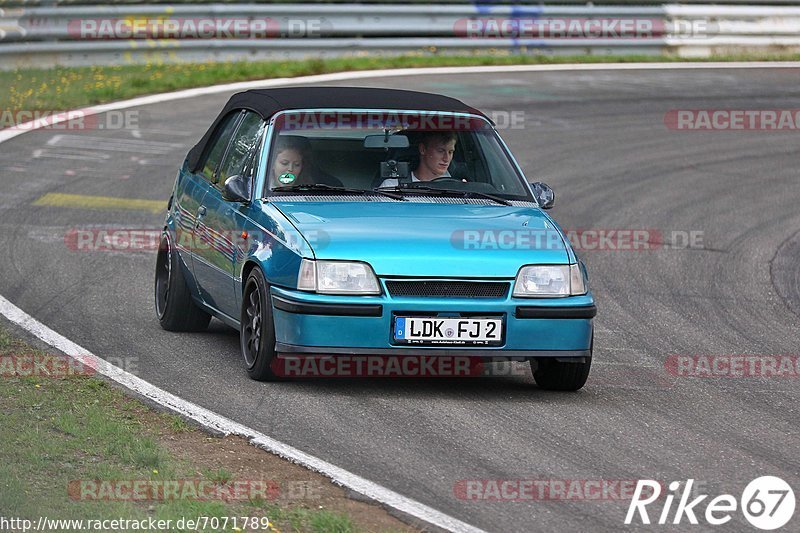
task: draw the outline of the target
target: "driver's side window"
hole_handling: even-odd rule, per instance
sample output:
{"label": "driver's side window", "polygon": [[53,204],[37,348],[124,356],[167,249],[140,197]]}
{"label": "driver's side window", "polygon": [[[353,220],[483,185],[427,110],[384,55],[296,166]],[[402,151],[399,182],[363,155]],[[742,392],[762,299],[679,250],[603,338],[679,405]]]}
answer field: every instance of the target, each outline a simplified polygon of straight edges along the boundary
{"label": "driver's side window", "polygon": [[200,173],[204,178],[211,183],[215,183],[216,173],[229,141],[235,127],[240,114],[239,112],[234,112],[225,117],[215,133],[213,142],[211,145]]}
{"label": "driver's side window", "polygon": [[257,113],[247,111],[233,137],[219,169],[217,183],[221,188],[227,179],[234,176],[240,176],[250,183],[253,177],[257,153],[265,128],[265,123]]}

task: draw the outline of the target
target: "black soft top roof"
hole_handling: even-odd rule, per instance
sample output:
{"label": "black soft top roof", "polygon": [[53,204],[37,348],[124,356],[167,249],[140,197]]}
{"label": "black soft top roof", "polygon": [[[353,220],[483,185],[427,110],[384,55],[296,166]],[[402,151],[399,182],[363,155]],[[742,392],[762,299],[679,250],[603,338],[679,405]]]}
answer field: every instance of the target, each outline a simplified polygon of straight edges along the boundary
{"label": "black soft top roof", "polygon": [[336,108],[353,109],[381,109],[435,111],[469,113],[487,118],[486,115],[456,99],[436,94],[405,90],[377,88],[353,87],[309,87],[302,86],[268,89],[256,89],[237,93],[233,95],[200,141],[192,148],[187,157],[190,170],[196,171],[207,145],[220,122],[232,112],[243,109],[254,111],[266,120],[280,111],[296,109]]}

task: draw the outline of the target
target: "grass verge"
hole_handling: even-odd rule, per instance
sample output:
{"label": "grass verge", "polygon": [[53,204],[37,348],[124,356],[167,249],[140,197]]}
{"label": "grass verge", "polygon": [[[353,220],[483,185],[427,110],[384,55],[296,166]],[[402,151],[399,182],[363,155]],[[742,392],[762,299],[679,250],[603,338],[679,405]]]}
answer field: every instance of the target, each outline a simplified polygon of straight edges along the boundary
{"label": "grass verge", "polygon": [[[38,351],[15,339],[0,325],[0,531],[21,530],[20,523],[1,522],[13,518],[30,520],[36,525],[41,516],[53,520],[83,520],[83,524],[46,522],[44,532],[87,530],[88,520],[172,520],[162,531],[310,531],[314,532],[405,531],[412,530],[381,508],[347,498],[343,491],[321,476],[254,447],[239,438],[209,436],[173,414],[157,412],[81,368],[64,371],[65,358]],[[107,525],[106,530],[134,530],[130,522],[127,527]],[[191,527],[188,521],[208,517],[207,522]]]}
{"label": "grass verge", "polygon": [[[239,81],[302,76],[344,71],[419,67],[584,63],[704,61],[700,59],[689,59],[665,56],[569,56],[513,55],[496,55],[453,56],[443,55],[405,55],[393,57],[350,57],[321,60],[243,62],[188,64],[166,64],[78,67],[59,67],[48,69],[24,69],[0,72],[0,85],[8,89],[0,93],[0,113],[7,115],[0,118],[0,128],[14,125],[18,111],[40,112],[61,111],[149,94]],[[713,57],[713,61],[761,61],[800,60],[800,55],[741,55]]]}

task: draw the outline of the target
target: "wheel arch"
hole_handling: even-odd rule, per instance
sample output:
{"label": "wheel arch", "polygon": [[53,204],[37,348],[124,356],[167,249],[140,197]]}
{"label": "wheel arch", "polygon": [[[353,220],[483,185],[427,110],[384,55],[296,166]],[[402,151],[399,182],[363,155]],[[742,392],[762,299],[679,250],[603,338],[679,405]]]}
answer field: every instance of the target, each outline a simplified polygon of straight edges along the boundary
{"label": "wheel arch", "polygon": [[[244,264],[242,270],[241,281],[241,291],[244,295],[245,286],[248,278],[250,274],[254,268],[261,268],[259,262],[252,258],[247,260]],[[263,267],[262,270],[262,275],[264,272]]]}

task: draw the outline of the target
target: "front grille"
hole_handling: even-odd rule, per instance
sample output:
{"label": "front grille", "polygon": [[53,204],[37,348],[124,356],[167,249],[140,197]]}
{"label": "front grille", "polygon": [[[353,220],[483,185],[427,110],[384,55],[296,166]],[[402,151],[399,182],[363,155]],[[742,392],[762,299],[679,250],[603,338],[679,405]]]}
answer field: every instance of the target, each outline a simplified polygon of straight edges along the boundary
{"label": "front grille", "polygon": [[508,292],[509,282],[478,282],[423,280],[406,281],[388,280],[385,285],[390,294],[395,297],[421,297],[464,298],[504,298]]}

